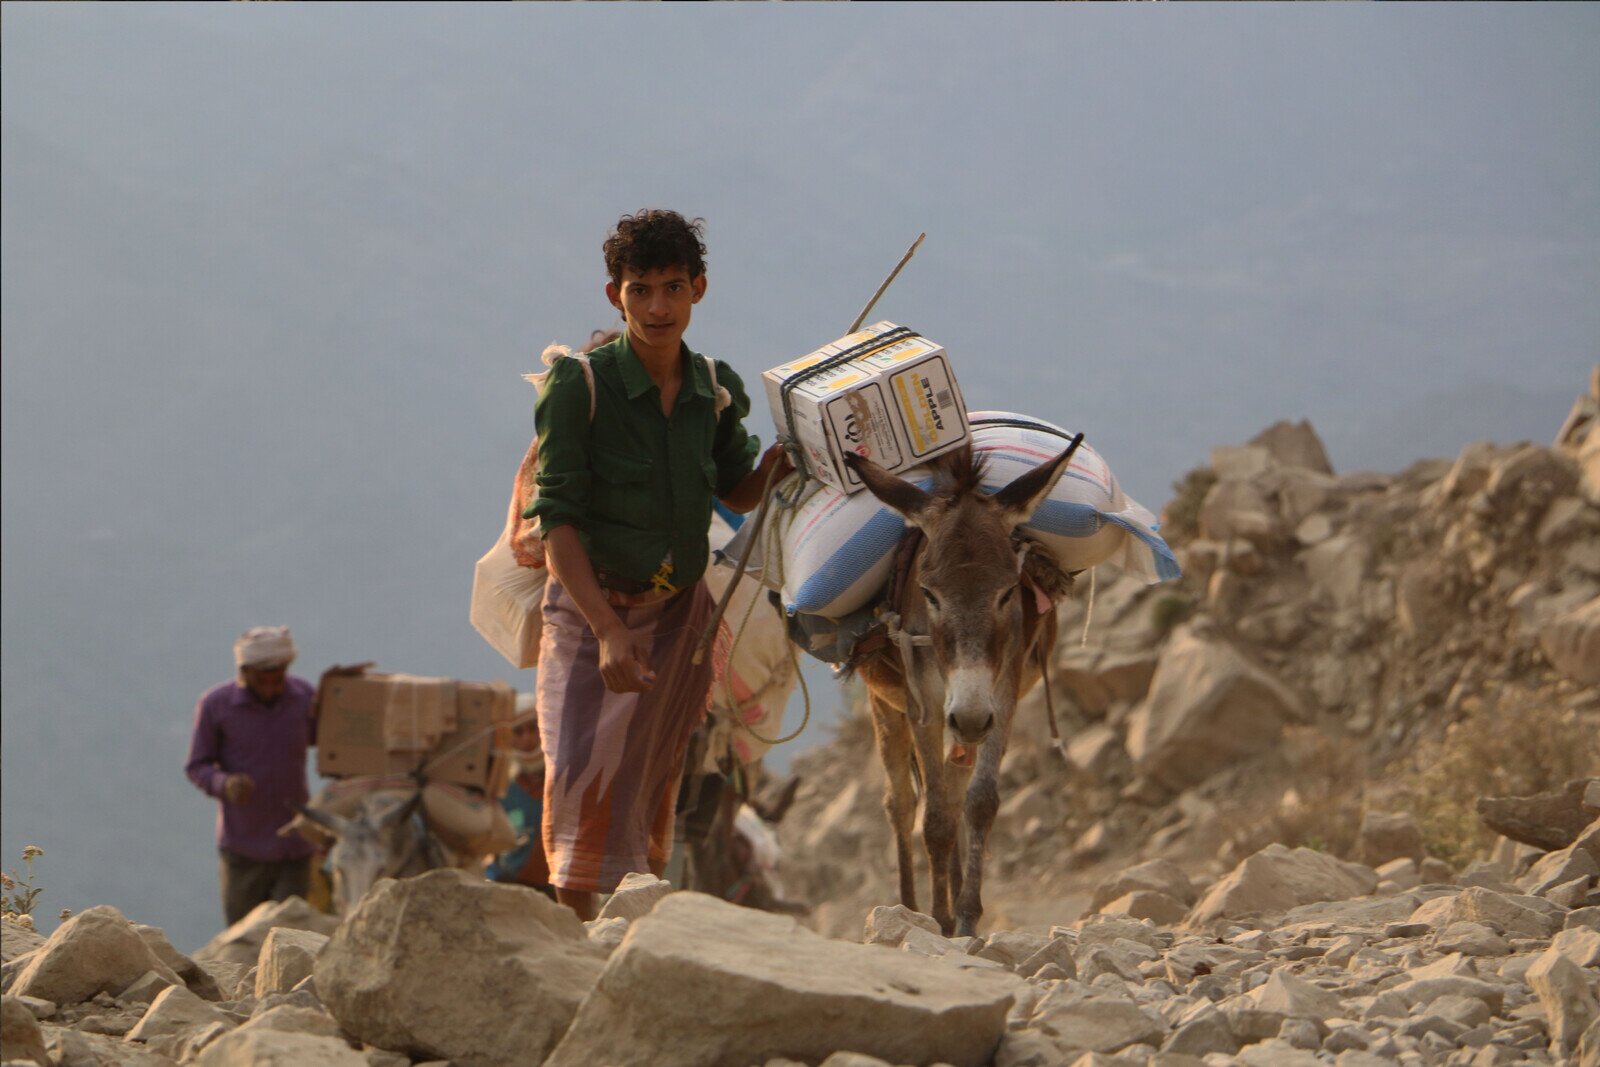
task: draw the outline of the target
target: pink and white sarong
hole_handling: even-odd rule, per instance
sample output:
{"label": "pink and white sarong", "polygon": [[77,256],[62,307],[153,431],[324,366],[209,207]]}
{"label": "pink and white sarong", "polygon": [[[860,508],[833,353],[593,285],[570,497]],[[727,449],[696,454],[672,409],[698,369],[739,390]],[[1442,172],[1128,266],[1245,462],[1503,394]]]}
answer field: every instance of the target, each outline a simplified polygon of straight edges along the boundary
{"label": "pink and white sarong", "polygon": [[706,716],[716,656],[692,665],[693,651],[711,617],[714,604],[704,582],[663,599],[657,594],[607,594],[619,617],[639,641],[649,647],[656,683],[645,693],[612,693],[605,688],[599,669],[599,640],[554,574],[547,584],[536,693],[539,728],[547,763],[542,832],[552,885],[575,891],[611,892],[627,872],[664,870],[673,844],[674,807],[689,737]]}

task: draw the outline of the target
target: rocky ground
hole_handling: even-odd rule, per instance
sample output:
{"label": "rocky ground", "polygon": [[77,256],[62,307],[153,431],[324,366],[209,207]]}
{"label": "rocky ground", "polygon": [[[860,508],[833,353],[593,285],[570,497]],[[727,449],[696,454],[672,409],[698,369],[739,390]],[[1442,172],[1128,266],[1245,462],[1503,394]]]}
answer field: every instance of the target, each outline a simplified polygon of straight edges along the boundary
{"label": "rocky ground", "polygon": [[813,906],[805,920],[760,913],[635,875],[589,925],[535,893],[446,871],[380,884],[342,925],[297,901],[263,906],[190,958],[110,906],[80,912],[46,939],[4,922],[4,1062],[80,1067],[111,1065],[660,1065],[754,1067],[1234,1065],[1600,1064],[1600,448],[1600,368],[1552,447],[1473,445],[1454,461],[1419,463],[1400,475],[1333,475],[1310,426],[1279,424],[1191,475],[1166,516],[1187,575],[1176,589],[1105,580],[1063,607],[1054,688],[1064,744],[1052,744],[1039,692],[1020,707],[990,859],[982,937],[944,938],[931,918],[898,906],[879,774],[864,721],[848,715],[834,741],[794,762],[805,783],[782,828],[786,894]]}
{"label": "rocky ground", "polygon": [[1036,932],[1003,928],[982,937],[944,938],[931,918],[896,905],[872,908],[853,938],[825,938],[787,917],[745,909],[644,875],[631,876],[592,924],[534,892],[446,870],[380,884],[341,925],[298,901],[264,905],[188,959],[161,935],[102,905],[70,918],[47,940],[5,923],[4,1060],[50,1065],[389,1067],[426,1064],[669,1067],[879,1067],[902,1064],[984,1067],[1255,1065],[1600,1064],[1600,778],[1516,807],[1524,827],[1565,838],[1574,815],[1590,821],[1559,850],[1508,846],[1451,883],[1419,881],[1420,831],[1405,817],[1367,820],[1360,844],[1372,854],[1403,853],[1375,868],[1312,850],[1271,844],[1201,891],[1175,863],[1154,859],[1119,872],[1096,888],[1089,915]]}

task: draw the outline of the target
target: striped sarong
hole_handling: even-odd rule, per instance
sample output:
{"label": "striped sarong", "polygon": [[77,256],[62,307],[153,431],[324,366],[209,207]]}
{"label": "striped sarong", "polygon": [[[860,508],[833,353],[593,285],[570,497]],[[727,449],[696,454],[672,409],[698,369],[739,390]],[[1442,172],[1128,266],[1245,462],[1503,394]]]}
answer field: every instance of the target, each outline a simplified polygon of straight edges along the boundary
{"label": "striped sarong", "polygon": [[690,735],[706,716],[714,657],[695,667],[691,662],[694,648],[709,621],[714,605],[704,582],[664,599],[608,595],[620,619],[651,650],[650,663],[657,676],[653,688],[643,693],[614,693],[606,690],[599,669],[599,642],[570,596],[553,574],[547,584],[536,692],[539,729],[547,763],[542,837],[553,885],[575,891],[611,892],[628,872],[663,872],[672,848],[675,798]]}

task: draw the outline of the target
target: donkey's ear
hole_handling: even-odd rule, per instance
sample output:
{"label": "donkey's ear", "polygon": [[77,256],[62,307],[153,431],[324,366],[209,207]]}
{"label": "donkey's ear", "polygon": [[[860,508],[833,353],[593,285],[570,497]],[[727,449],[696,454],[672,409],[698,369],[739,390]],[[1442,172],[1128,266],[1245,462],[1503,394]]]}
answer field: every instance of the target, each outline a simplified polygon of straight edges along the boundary
{"label": "donkey's ear", "polygon": [[887,472],[874,462],[847,451],[843,458],[847,467],[862,479],[869,491],[883,503],[897,512],[914,525],[920,525],[932,500],[932,496],[916,486]]}
{"label": "donkey's ear", "polygon": [[316,824],[336,838],[343,836],[349,827],[349,820],[335,814],[327,812],[305,805],[296,805],[297,811],[308,820]]}
{"label": "donkey's ear", "polygon": [[1050,493],[1068,467],[1076,447],[1076,443],[1054,459],[1037,467],[1018,477],[995,494],[994,499],[1001,509],[1003,519],[1011,528],[1020,525],[1028,520],[1039,505]]}

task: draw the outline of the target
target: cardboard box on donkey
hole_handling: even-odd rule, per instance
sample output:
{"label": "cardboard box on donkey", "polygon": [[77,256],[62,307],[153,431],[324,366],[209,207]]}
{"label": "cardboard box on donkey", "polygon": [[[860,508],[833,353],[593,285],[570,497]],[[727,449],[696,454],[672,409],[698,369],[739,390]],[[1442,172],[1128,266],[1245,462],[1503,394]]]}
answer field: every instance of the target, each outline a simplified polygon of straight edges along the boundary
{"label": "cardboard box on donkey", "polygon": [[319,690],[317,771],[325,777],[406,774],[426,765],[427,780],[466,786],[499,796],[509,764],[496,753],[509,748],[509,722],[513,717],[514,691],[503,683],[479,683],[399,674],[369,673],[325,678]]}
{"label": "cardboard box on donkey", "polygon": [[864,487],[864,483],[844,467],[843,455],[847,450],[872,460],[893,474],[907,470],[959,446],[969,435],[965,403],[944,348],[914,331],[882,320],[800,358],[765,372],[763,377],[775,424],[783,434],[787,425],[801,451],[808,472],[822,482],[850,494]]}

